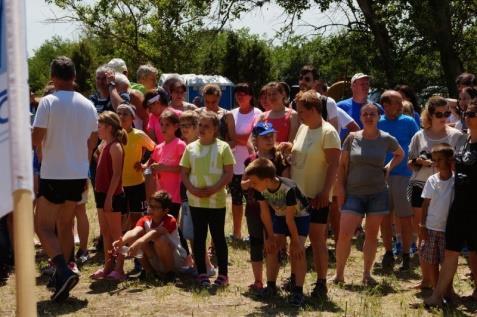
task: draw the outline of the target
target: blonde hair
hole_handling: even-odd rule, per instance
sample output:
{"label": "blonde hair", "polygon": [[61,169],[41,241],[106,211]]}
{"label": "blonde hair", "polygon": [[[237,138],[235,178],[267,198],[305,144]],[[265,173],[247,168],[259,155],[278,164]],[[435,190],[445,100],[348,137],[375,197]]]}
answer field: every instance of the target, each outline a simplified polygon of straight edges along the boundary
{"label": "blonde hair", "polygon": [[403,107],[403,114],[408,116],[413,117],[414,112],[413,105],[410,101],[405,100],[404,99],[402,103]]}
{"label": "blonde hair", "polygon": [[447,102],[444,97],[438,96],[431,96],[427,102],[424,109],[421,114],[421,120],[422,126],[425,130],[426,129],[430,128],[432,125],[432,115],[434,114],[437,107],[447,106]]}
{"label": "blonde hair", "polygon": [[127,134],[126,130],[121,127],[120,119],[118,115],[114,112],[110,111],[105,111],[99,115],[98,122],[112,127],[112,134],[114,139],[124,145],[128,144],[127,143]]}

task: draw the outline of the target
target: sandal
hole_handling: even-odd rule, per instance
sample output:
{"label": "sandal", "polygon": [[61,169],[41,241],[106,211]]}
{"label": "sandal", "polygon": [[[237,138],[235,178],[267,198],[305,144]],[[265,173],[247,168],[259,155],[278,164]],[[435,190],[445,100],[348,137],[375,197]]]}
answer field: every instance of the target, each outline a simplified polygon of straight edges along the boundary
{"label": "sandal", "polygon": [[228,277],[224,275],[218,275],[218,276],[214,282],[214,285],[218,287],[225,287],[229,285]]}

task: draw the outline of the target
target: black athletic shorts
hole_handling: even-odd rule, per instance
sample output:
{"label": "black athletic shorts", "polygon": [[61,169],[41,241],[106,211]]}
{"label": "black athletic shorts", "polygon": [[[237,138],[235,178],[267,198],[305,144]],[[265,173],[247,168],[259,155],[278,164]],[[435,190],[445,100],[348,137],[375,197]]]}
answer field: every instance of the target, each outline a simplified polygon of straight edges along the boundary
{"label": "black athletic shorts", "polygon": [[[126,197],[124,193],[123,193],[118,194],[113,196],[112,207],[112,212],[119,212],[123,214],[127,213],[126,204]],[[106,197],[106,193],[100,192],[94,192],[95,199],[96,203],[96,207],[99,209],[103,209],[104,207],[105,199]]]}
{"label": "black athletic shorts", "polygon": [[56,204],[62,204],[66,201],[78,202],[82,200],[82,194],[85,190],[87,179],[58,180],[56,179],[40,179],[39,184],[39,197],[43,196],[50,202]]}
{"label": "black athletic shorts", "polygon": [[415,185],[410,185],[409,184],[410,188],[408,188],[408,198],[410,201],[412,207],[415,208],[421,208],[424,200],[421,196],[422,194],[423,188],[420,187]]}
{"label": "black athletic shorts", "polygon": [[146,191],[145,182],[140,184],[131,186],[125,186],[123,187],[126,199],[126,208],[127,212],[142,213],[146,213],[148,207],[146,197]]}
{"label": "black athletic shorts", "polygon": [[477,251],[477,232],[476,228],[477,220],[477,216],[474,215],[475,211],[472,206],[460,206],[460,208],[454,203],[449,212],[446,225],[445,238],[445,249],[453,251],[460,252],[466,245],[469,251]]}
{"label": "black athletic shorts", "polygon": [[312,208],[310,205],[307,210],[311,217],[310,219],[310,223],[313,224],[327,224],[328,221],[329,207],[326,207],[318,209]]}

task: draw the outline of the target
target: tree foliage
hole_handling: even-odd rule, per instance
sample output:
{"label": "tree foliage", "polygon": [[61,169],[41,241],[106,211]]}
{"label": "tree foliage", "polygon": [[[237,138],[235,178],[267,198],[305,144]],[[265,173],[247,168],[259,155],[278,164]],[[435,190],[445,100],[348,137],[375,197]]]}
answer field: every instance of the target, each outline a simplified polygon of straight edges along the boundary
{"label": "tree foliage", "polygon": [[[296,84],[297,74],[303,64],[310,63],[318,67],[323,78],[332,83],[360,71],[372,74],[374,86],[388,87],[398,83],[407,83],[419,89],[432,85],[446,85],[452,93],[455,88],[452,80],[461,70],[477,71],[477,48],[474,44],[477,39],[477,5],[476,1],[456,0],[445,1],[431,0],[250,0],[170,0],[99,0],[94,2],[77,0],[45,0],[70,12],[62,21],[79,21],[84,29],[84,35],[77,44],[56,38],[46,42],[29,61],[31,84],[35,90],[43,86],[48,77],[48,64],[52,57],[63,53],[74,57],[78,70],[78,84],[84,92],[92,88],[94,68],[114,57],[124,58],[134,81],[134,69],[149,61],[163,72],[223,74],[235,82],[251,82],[256,88],[273,79],[286,81],[290,84]],[[227,21],[240,18],[244,13],[271,3],[279,5],[286,13],[281,34],[287,34],[282,44],[274,44],[245,30],[227,30]],[[344,12],[344,20],[314,26],[315,36],[296,36],[293,30],[299,23],[302,13],[309,9],[325,11],[331,8]],[[331,26],[335,27],[335,33],[323,33]]]}

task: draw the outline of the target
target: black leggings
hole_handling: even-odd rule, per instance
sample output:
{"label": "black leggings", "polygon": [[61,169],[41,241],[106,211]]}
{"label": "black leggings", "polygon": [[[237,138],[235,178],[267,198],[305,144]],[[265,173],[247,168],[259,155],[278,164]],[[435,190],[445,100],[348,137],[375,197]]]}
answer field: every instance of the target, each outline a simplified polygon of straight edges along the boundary
{"label": "black leggings", "polygon": [[252,262],[258,262],[263,261],[264,255],[264,227],[261,218],[260,213],[260,209],[257,203],[251,205],[247,204],[245,213],[249,235],[250,235],[250,258]]}
{"label": "black leggings", "polygon": [[199,274],[205,274],[207,273],[205,261],[206,241],[208,229],[210,229],[212,240],[214,244],[217,257],[217,262],[219,270],[219,275],[228,276],[228,250],[224,232],[226,208],[200,208],[190,206],[190,209],[193,223],[194,235],[193,252],[194,258],[197,268]]}
{"label": "black leggings", "polygon": [[[168,214],[171,215],[176,219],[177,223],[178,224],[179,224],[179,213],[181,206],[181,204],[176,203],[172,203],[171,207]],[[184,239],[183,234],[181,230],[178,225],[178,231],[180,239],[181,246],[185,249],[187,255],[190,255],[190,251],[186,240]]]}

